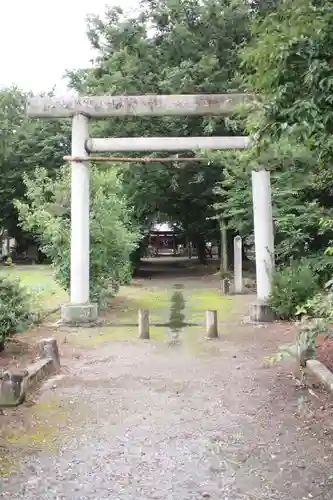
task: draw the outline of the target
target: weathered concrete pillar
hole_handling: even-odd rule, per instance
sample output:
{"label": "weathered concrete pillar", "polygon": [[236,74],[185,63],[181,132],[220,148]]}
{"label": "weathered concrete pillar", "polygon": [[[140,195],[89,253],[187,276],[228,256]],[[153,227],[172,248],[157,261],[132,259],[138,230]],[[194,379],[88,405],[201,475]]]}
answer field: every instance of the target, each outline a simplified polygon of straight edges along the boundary
{"label": "weathered concrete pillar", "polygon": [[221,218],[219,222],[220,226],[220,235],[221,245],[220,266],[221,271],[225,274],[227,274],[229,265],[228,260],[228,237],[227,226],[224,219]]}
{"label": "weathered concrete pillar", "polygon": [[271,291],[271,282],[274,269],[274,240],[272,210],[271,190],[270,179],[270,172],[265,170],[252,171],[252,191],[253,203],[256,267],[257,302],[251,306],[250,314],[252,319],[256,321],[273,321],[273,316],[267,304],[267,300]]}
{"label": "weathered concrete pillar", "polygon": [[87,158],[87,161],[71,161],[71,256],[70,260],[71,264],[70,285],[70,303],[62,307],[62,318],[65,323],[73,324],[88,323],[97,319],[97,305],[89,303],[89,256],[90,252],[89,215],[90,190],[89,185],[90,180],[89,161],[89,156],[85,148],[85,142],[89,137],[89,118],[81,114],[76,114],[72,120],[72,157],[76,157]]}
{"label": "weathered concrete pillar", "polygon": [[70,300],[72,304],[80,304],[89,303],[89,248],[90,244],[89,229],[89,202],[90,198],[89,187],[90,178],[89,165],[89,156],[85,149],[85,141],[89,136],[89,118],[80,114],[73,117],[72,128],[72,157],[87,157],[87,162],[78,162],[72,161],[71,166],[72,173],[71,184],[71,278]]}
{"label": "weathered concrete pillar", "polygon": [[6,372],[1,376],[0,381],[0,406],[16,406],[20,404],[24,401],[25,396],[24,385],[24,381],[28,371],[18,371],[14,373]]}
{"label": "weathered concrete pillar", "polygon": [[206,313],[206,335],[208,339],[214,339],[218,338],[217,317],[217,311],[215,310],[207,310]]}
{"label": "weathered concrete pillar", "polygon": [[139,338],[142,339],[149,339],[150,337],[149,313],[149,310],[139,309],[138,316],[139,334]]}
{"label": "weathered concrete pillar", "polygon": [[53,364],[56,371],[60,371],[60,358],[59,351],[57,343],[57,340],[54,338],[45,338],[47,339],[42,339],[39,343],[39,350],[40,356],[41,358],[52,359]]}
{"label": "weathered concrete pillar", "polygon": [[240,236],[236,236],[234,239],[234,293],[239,294],[243,293],[243,275],[242,264],[243,266],[242,257],[242,239]]}
{"label": "weathered concrete pillar", "polygon": [[228,275],[228,260],[227,237],[227,227],[224,219],[220,217],[219,221],[220,233],[220,248],[221,246],[220,254],[220,290],[223,295],[229,294],[230,290],[230,281]]}

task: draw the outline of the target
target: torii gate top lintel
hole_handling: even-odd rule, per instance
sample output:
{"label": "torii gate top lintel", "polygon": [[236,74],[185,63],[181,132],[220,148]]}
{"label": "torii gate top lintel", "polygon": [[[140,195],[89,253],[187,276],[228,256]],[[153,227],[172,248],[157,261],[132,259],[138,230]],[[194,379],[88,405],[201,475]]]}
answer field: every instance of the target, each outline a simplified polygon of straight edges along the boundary
{"label": "torii gate top lintel", "polygon": [[192,95],[188,94],[176,95],[107,96],[79,97],[74,96],[56,97],[30,97],[27,102],[27,114],[32,117],[45,118],[67,118],[79,114],[94,118],[105,118],[115,116],[182,116],[227,115],[234,111],[238,106],[254,102],[254,95],[238,93],[230,93],[226,94],[204,94]]}

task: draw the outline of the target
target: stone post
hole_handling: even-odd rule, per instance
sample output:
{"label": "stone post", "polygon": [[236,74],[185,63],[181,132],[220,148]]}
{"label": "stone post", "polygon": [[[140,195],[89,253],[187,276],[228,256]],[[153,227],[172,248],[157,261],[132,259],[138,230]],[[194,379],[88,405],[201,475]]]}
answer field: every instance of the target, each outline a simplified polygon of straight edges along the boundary
{"label": "stone post", "polygon": [[27,371],[23,372],[19,371],[15,373],[11,373],[7,371],[2,376],[0,379],[0,406],[16,406],[20,404],[24,401],[25,395],[24,386],[24,382],[25,378],[28,373]]}
{"label": "stone post", "polygon": [[42,339],[39,343],[39,350],[40,356],[41,358],[52,359],[53,364],[56,371],[60,371],[60,357],[57,342],[58,341],[54,338],[45,338],[47,339]]}
{"label": "stone post", "polygon": [[228,278],[222,278],[220,281],[220,291],[222,295],[228,295],[230,292],[230,283]]}
{"label": "stone post", "polygon": [[224,219],[220,217],[219,221],[220,231],[220,243],[221,247],[220,260],[220,290],[223,295],[229,294],[230,290],[230,283],[228,275],[228,259],[227,236],[227,227]]}
{"label": "stone post", "polygon": [[251,306],[250,316],[253,321],[272,321],[274,316],[267,305],[267,300],[271,291],[271,286],[272,274],[274,270],[274,240],[272,210],[271,190],[270,179],[270,172],[265,170],[252,171],[252,191],[253,203],[254,225],[256,264],[257,302]]}
{"label": "stone post", "polygon": [[72,157],[87,158],[87,161],[71,161],[71,168],[71,253],[70,261],[71,265],[70,286],[70,304],[62,306],[62,320],[66,323],[73,324],[88,323],[97,320],[97,305],[89,303],[89,271],[90,239],[89,230],[90,172],[89,155],[85,148],[85,142],[89,137],[89,118],[82,114],[73,115],[72,124]]}
{"label": "stone post", "polygon": [[242,263],[243,265],[242,258],[242,239],[239,235],[234,238],[234,293],[239,294],[243,293],[243,282]]}
{"label": "stone post", "polygon": [[142,339],[149,339],[150,337],[149,315],[149,310],[140,309],[138,315],[139,334],[139,338]]}
{"label": "stone post", "polygon": [[218,338],[217,317],[217,311],[215,310],[207,310],[206,313],[206,333],[207,339],[214,339]]}

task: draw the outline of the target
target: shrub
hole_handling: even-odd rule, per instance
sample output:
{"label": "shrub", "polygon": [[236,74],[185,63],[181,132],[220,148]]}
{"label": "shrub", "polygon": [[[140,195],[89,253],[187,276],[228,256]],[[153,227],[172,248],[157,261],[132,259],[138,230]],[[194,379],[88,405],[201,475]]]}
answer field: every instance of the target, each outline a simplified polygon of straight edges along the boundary
{"label": "shrub", "polygon": [[291,356],[297,359],[300,367],[306,367],[306,360],[315,358],[317,343],[317,338],[320,334],[324,336],[324,339],[331,339],[333,336],[333,331],[331,325],[327,325],[324,320],[320,319],[309,321],[306,319],[300,322],[298,334],[295,343],[281,346],[274,355],[266,357],[265,360],[269,365],[283,360]]}
{"label": "shrub", "polygon": [[304,316],[312,318],[322,318],[327,319],[333,317],[333,292],[325,293],[324,291],[320,291],[313,296],[308,299],[304,304],[298,307],[296,312],[297,316]]}
{"label": "shrub", "polygon": [[0,276],[0,350],[3,349],[5,341],[14,334],[23,329],[32,319],[31,302],[29,293],[23,286],[19,280],[12,280],[5,276]]}
{"label": "shrub", "polygon": [[273,277],[272,286],[272,291],[269,300],[269,304],[272,309],[278,318],[285,320],[295,318],[298,312],[300,306],[303,306],[307,300],[314,296],[319,290],[318,279],[309,263],[305,261],[300,263],[289,266],[275,272]]}
{"label": "shrub", "polygon": [[170,315],[169,320],[169,325],[172,331],[176,332],[181,329],[184,323],[185,317],[183,312],[185,308],[185,303],[183,295],[180,291],[175,291],[172,296],[171,299]]}
{"label": "shrub", "polygon": [[328,320],[333,320],[333,280],[331,279],[325,283],[324,290],[321,290],[312,297],[309,298],[303,305],[299,306],[297,313],[298,316],[304,316],[312,318],[320,318]]}
{"label": "shrub", "polygon": [[319,280],[319,284],[324,287],[333,274],[333,260],[331,256],[321,252],[317,252],[308,258],[307,259],[313,271]]}
{"label": "shrub", "polygon": [[[125,200],[121,195],[120,183],[115,169],[101,171],[92,166],[91,171],[90,216],[90,289],[91,299],[102,305],[106,303],[109,297],[118,291],[119,286],[130,279],[131,273],[130,257],[137,244],[139,237],[137,228],[133,226]],[[22,228],[34,234],[42,244],[42,251],[51,259],[55,272],[56,281],[65,289],[69,291],[70,279],[70,168],[66,165],[57,174],[55,179],[48,177],[47,170],[38,167],[32,177],[25,176],[24,181],[26,188],[26,202],[16,201]]]}

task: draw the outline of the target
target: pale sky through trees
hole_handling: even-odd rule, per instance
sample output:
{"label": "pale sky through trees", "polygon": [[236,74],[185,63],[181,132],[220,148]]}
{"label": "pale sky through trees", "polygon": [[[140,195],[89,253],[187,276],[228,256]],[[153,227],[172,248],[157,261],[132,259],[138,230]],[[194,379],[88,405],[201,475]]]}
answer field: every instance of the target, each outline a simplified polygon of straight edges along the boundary
{"label": "pale sky through trees", "polygon": [[86,15],[91,13],[103,15],[105,9],[105,5],[112,6],[119,4],[124,8],[134,8],[137,0],[58,0],[54,1],[46,0],[1,0],[0,31],[1,60],[0,87],[15,84],[24,90],[45,91],[57,84],[57,93],[64,93],[66,89],[66,82],[61,79],[65,70],[86,67],[92,58],[93,54],[86,36],[86,26],[85,19]]}

